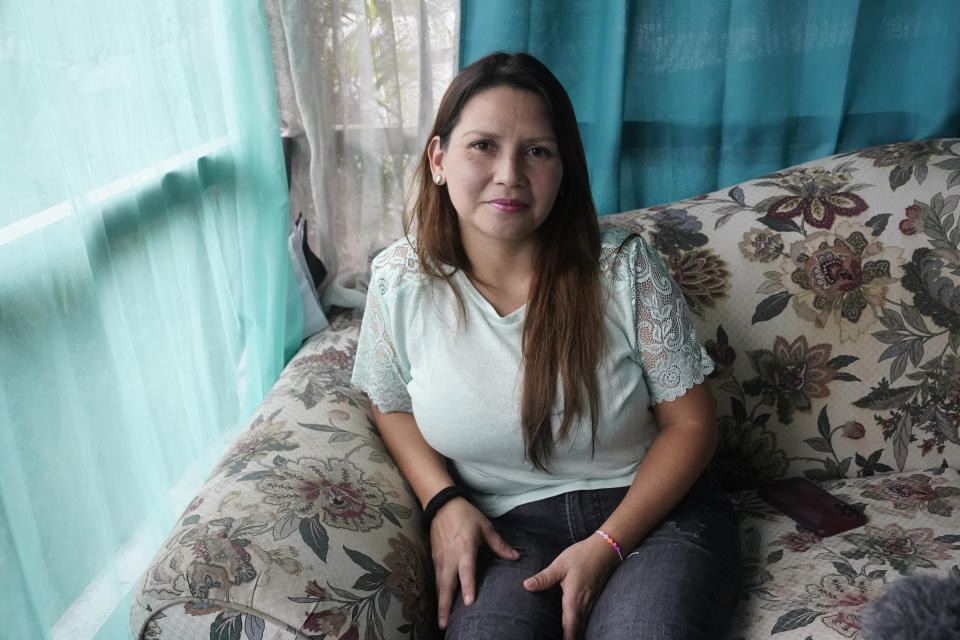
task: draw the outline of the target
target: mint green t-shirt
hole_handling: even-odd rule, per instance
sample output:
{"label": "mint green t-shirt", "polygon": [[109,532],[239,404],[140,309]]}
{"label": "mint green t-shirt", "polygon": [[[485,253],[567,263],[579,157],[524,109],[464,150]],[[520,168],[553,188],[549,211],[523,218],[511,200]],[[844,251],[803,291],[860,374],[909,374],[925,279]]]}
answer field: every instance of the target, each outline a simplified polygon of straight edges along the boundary
{"label": "mint green t-shirt", "polygon": [[[429,279],[420,272],[414,247],[405,238],[394,243],[375,257],[353,374],[352,384],[364,390],[382,412],[411,412],[426,442],[447,459],[456,481],[468,489],[471,501],[489,517],[496,517],[517,506],[570,491],[618,487],[631,484],[642,459],[658,432],[651,405],[681,396],[713,369],[713,363],[699,342],[684,299],[658,253],[642,239],[614,228],[602,228],[601,272],[607,297],[605,307],[606,353],[599,367],[599,419],[595,445],[592,449],[589,416],[575,424],[568,437],[557,444],[546,473],[525,460],[520,414],[521,342],[525,306],[502,318],[460,271],[452,276],[462,295],[466,316],[462,316],[455,296],[448,283]],[[563,399],[559,397],[553,427],[558,428]]]}

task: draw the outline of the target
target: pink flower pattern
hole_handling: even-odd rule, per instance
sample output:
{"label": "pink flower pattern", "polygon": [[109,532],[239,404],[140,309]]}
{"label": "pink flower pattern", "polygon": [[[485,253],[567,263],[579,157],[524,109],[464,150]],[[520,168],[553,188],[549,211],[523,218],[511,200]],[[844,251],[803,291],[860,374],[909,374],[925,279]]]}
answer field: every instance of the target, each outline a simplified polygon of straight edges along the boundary
{"label": "pink flower pattern", "polygon": [[921,511],[950,518],[955,507],[960,506],[960,488],[949,486],[944,480],[924,474],[914,474],[893,478],[884,478],[875,483],[868,484],[862,492],[860,496],[883,502],[890,502],[895,510],[903,512],[903,516],[912,519]]}
{"label": "pink flower pattern", "polygon": [[312,458],[302,458],[295,462],[274,470],[271,475],[258,481],[258,488],[264,495],[263,502],[276,505],[300,518],[309,518],[319,514],[324,522],[332,526],[359,531],[364,531],[381,526],[383,517],[378,508],[385,503],[385,497],[379,486],[367,479],[362,471],[349,460],[333,458],[324,461]]}
{"label": "pink flower pattern", "polygon": [[853,559],[872,557],[887,563],[901,573],[906,574],[917,568],[936,568],[935,560],[950,560],[954,557],[951,552],[953,546],[948,542],[935,539],[933,529],[927,528],[904,529],[894,522],[880,528],[869,524],[863,527],[863,533],[853,533],[842,535],[845,541],[852,543],[853,548],[842,551],[843,556]]}

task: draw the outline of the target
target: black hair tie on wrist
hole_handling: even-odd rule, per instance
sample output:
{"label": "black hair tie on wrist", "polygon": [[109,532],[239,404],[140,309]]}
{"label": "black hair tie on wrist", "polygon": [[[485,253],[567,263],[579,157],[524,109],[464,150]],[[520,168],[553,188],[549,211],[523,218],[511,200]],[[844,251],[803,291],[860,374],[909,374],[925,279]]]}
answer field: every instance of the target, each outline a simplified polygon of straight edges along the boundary
{"label": "black hair tie on wrist", "polygon": [[462,497],[466,495],[465,489],[456,485],[452,485],[442,489],[429,500],[423,511],[422,526],[425,531],[429,531],[430,525],[436,514],[439,510],[450,501],[458,497]]}

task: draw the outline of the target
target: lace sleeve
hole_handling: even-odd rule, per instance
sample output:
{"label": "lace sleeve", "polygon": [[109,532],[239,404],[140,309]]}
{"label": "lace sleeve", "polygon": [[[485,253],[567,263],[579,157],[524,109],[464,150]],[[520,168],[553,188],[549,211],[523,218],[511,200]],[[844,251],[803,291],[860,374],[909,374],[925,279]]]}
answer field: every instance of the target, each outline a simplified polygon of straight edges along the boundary
{"label": "lace sleeve", "polygon": [[351,383],[365,392],[381,412],[412,412],[411,400],[406,388],[406,383],[402,375],[395,343],[391,335],[388,315],[375,282],[371,282],[367,297],[366,306],[361,326]]}
{"label": "lace sleeve", "polygon": [[653,403],[675,400],[693,386],[703,381],[705,375],[713,371],[714,363],[700,343],[685,300],[680,289],[669,273],[660,255],[643,240],[637,239],[634,279],[634,305],[638,355],[641,361]]}

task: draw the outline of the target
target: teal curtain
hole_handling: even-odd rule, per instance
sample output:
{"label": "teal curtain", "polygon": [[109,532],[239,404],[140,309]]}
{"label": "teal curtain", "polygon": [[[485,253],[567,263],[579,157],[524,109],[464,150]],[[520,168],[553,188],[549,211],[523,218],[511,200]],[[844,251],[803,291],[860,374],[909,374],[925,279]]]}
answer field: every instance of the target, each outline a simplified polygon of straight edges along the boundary
{"label": "teal curtain", "polygon": [[691,197],[824,155],[895,141],[960,134],[960,2],[942,0],[461,0],[461,67],[494,50],[527,51],[544,61],[568,89],[580,122],[598,210],[603,214]]}
{"label": "teal curtain", "polygon": [[224,448],[273,383],[301,336],[302,312],[287,252],[288,203],[267,27],[261,3],[253,0],[6,0],[0,3],[0,435],[0,634],[4,638],[111,639],[126,637],[130,589]]}

